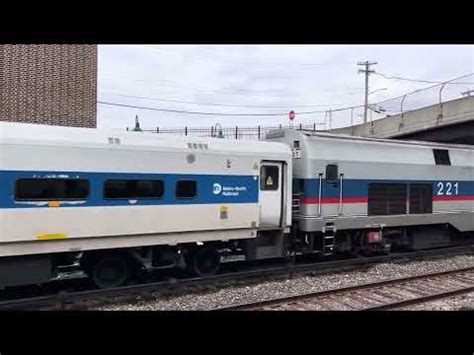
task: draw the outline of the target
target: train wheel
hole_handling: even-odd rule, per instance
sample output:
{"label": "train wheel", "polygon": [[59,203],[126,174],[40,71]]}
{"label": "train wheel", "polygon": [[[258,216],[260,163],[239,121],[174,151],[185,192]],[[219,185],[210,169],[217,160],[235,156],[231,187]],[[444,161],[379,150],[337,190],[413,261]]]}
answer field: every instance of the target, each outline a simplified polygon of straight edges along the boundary
{"label": "train wheel", "polygon": [[220,255],[217,249],[209,247],[207,248],[199,249],[192,253],[187,260],[187,267],[190,272],[201,277],[205,276],[209,276],[215,274],[219,270],[220,264]]}
{"label": "train wheel", "polygon": [[124,285],[129,278],[131,273],[130,264],[127,257],[124,255],[106,255],[97,260],[92,271],[92,277],[95,284],[101,288],[109,288],[118,287]]}

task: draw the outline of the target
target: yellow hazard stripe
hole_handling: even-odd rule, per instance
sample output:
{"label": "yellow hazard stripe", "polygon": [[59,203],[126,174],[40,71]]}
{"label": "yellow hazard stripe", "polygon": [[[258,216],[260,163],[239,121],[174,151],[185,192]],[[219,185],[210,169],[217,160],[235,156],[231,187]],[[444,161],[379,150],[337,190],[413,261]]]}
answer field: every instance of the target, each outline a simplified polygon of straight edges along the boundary
{"label": "yellow hazard stripe", "polygon": [[68,238],[66,234],[57,233],[55,234],[38,234],[36,237],[37,240],[51,240],[64,239]]}

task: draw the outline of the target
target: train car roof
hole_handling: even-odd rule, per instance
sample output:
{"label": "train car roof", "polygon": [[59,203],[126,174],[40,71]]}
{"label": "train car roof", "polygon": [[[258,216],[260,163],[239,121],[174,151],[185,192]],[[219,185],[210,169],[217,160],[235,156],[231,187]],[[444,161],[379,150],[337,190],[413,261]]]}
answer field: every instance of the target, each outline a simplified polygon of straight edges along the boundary
{"label": "train car roof", "polygon": [[135,148],[166,149],[187,149],[189,144],[206,144],[207,151],[220,151],[240,153],[252,153],[291,154],[291,150],[286,144],[267,141],[253,141],[206,137],[183,136],[129,131],[123,131],[116,129],[102,129],[67,127],[22,123],[0,122],[0,144],[5,143],[50,145],[61,146],[73,146],[96,147],[101,146],[105,147],[118,144],[125,147]]}
{"label": "train car roof", "polygon": [[267,132],[266,139],[279,138],[283,138],[287,132],[294,132],[298,134],[302,134],[308,137],[317,137],[321,138],[342,140],[349,141],[381,143],[393,144],[406,146],[406,145],[444,149],[461,149],[474,150],[474,146],[465,144],[443,143],[410,140],[390,139],[355,136],[344,134],[335,134],[321,131],[299,130],[295,130],[286,128],[288,129],[278,129]]}

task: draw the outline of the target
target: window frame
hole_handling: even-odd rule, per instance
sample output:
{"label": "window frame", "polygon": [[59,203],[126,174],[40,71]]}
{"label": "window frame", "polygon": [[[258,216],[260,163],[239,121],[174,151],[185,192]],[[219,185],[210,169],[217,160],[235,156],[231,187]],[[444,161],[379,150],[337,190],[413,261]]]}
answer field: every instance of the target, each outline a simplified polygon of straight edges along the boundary
{"label": "window frame", "polygon": [[[89,179],[81,178],[77,179],[65,178],[19,178],[15,180],[14,189],[14,197],[13,195],[15,201],[84,201],[88,200],[91,194],[91,184]],[[77,198],[17,198],[19,188],[18,183],[23,180],[36,181],[82,181],[86,182],[87,186],[87,193],[85,197]]]}
{"label": "window frame", "polygon": [[[260,181],[259,185],[260,191],[278,191],[280,187],[280,174],[281,168],[280,170],[280,165],[270,165],[265,164],[260,167],[260,175],[259,179]],[[262,176],[263,178],[262,170],[265,168],[276,168],[278,173],[276,181],[277,182],[276,187],[277,188],[263,188],[262,185]],[[266,184],[267,183],[263,184],[266,185]]]}
{"label": "window frame", "polygon": [[451,165],[451,161],[450,156],[449,149],[433,149],[433,153],[435,164],[436,165],[452,166]]}
{"label": "window frame", "polygon": [[[185,179],[179,179],[181,180],[177,180],[175,184],[175,198],[181,200],[187,200],[196,199],[198,196],[198,182],[197,180]],[[195,185],[195,195],[191,197],[183,196],[178,196],[178,184],[181,182],[193,182]]]}
{"label": "window frame", "polygon": [[[333,185],[337,185],[339,181],[340,176],[339,173],[338,164],[327,164],[325,170],[325,179],[324,179],[327,184]],[[334,167],[336,175],[336,176],[335,180],[329,180],[327,176],[328,174],[328,169],[332,169],[330,168]]]}
{"label": "window frame", "polygon": [[[102,185],[103,199],[106,200],[160,200],[164,198],[165,194],[165,187],[166,185],[164,180],[162,179],[108,179],[104,180]],[[110,181],[160,181],[162,184],[162,195],[159,197],[107,197],[106,194],[106,183]]]}

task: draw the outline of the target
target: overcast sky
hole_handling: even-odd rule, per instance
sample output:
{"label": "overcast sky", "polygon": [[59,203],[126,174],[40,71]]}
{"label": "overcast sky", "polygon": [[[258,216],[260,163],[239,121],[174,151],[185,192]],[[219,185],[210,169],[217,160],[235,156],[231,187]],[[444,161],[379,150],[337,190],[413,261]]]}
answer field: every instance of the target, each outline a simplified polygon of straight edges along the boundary
{"label": "overcast sky", "polygon": [[[379,62],[371,68],[383,75],[430,81],[444,81],[474,72],[474,46],[435,45],[205,45],[100,45],[99,49],[98,100],[104,102],[194,112],[253,114],[278,114],[274,116],[241,117],[163,112],[98,104],[98,127],[132,127],[137,114],[142,127],[212,126],[219,122],[222,126],[270,125],[287,124],[289,110],[297,111],[296,123],[310,124],[323,121],[326,113],[298,114],[298,112],[320,111],[364,104],[364,74],[358,74],[358,61],[370,60]],[[370,101],[374,103],[399,96],[434,84],[388,79],[373,73],[370,80]],[[439,87],[409,96],[405,101],[403,110],[437,103]],[[458,81],[467,84],[449,85],[443,90],[443,99],[459,98],[463,92],[474,87],[474,75]],[[333,127],[350,125],[351,111],[333,113]],[[380,104],[387,111],[381,116],[373,113],[373,119],[399,111],[401,98]],[[362,121],[361,110],[356,109],[354,113],[354,124]]]}

